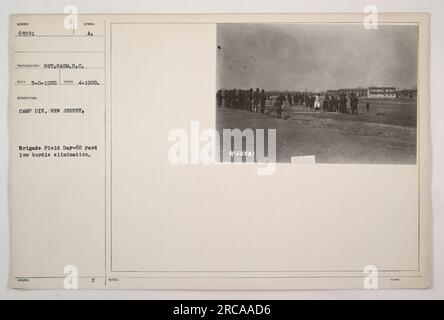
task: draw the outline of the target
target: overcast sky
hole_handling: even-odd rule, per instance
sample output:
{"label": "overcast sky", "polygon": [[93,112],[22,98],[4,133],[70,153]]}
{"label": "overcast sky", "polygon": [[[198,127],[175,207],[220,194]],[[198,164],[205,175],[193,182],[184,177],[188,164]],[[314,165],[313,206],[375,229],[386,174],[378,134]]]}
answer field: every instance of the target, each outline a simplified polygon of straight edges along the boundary
{"label": "overcast sky", "polygon": [[258,88],[286,90],[321,90],[345,88],[377,86],[393,86],[397,88],[414,88],[417,83],[417,64],[418,30],[417,26],[398,25],[394,26],[381,26],[376,30],[367,30],[361,25],[339,25],[255,24],[217,24],[217,88]]}

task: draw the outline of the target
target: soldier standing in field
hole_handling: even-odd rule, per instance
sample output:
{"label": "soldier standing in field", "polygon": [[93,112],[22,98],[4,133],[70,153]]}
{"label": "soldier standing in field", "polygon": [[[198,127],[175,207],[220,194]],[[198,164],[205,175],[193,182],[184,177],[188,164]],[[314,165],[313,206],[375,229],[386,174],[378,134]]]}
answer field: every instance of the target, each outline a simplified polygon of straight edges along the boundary
{"label": "soldier standing in field", "polygon": [[314,110],[316,111],[320,110],[320,97],[318,93],[314,99]]}
{"label": "soldier standing in field", "polygon": [[331,111],[334,112],[337,110],[337,100],[335,95],[332,95],[331,98]]}
{"label": "soldier standing in field", "polygon": [[257,88],[253,95],[253,110],[254,112],[258,112],[258,108],[260,100],[260,93],[259,88]]}
{"label": "soldier standing in field", "polygon": [[234,99],[234,106],[237,110],[238,109],[240,108],[241,96],[240,98],[241,93],[240,90],[238,90],[234,89],[233,97]]}
{"label": "soldier standing in field", "polygon": [[358,106],[359,100],[358,96],[360,95],[356,94],[355,99],[355,113],[358,114]]}
{"label": "soldier standing in field", "polygon": [[247,93],[247,102],[248,100],[247,105],[248,103],[247,107],[247,110],[252,111],[253,111],[253,90],[251,87],[250,89]]}
{"label": "soldier standing in field", "polygon": [[234,108],[235,106],[235,89],[231,89],[233,90],[230,90],[230,97],[229,95],[230,99],[229,97],[230,102],[230,104],[229,102],[230,108]]}
{"label": "soldier standing in field", "polygon": [[322,105],[323,109],[324,112],[329,111],[330,111],[330,100],[329,95],[326,95]]}
{"label": "soldier standing in field", "polygon": [[222,90],[218,90],[216,95],[217,101],[217,106],[220,107],[222,106],[223,97],[222,94]]}
{"label": "soldier standing in field", "polygon": [[356,94],[353,93],[350,99],[350,103],[352,112],[352,114],[358,114],[358,112],[357,108],[359,99],[358,98],[356,95]]}
{"label": "soldier standing in field", "polygon": [[242,93],[244,93],[243,108],[244,109],[250,111],[251,105],[250,92],[247,90],[246,90]]}
{"label": "soldier standing in field", "polygon": [[342,113],[347,113],[347,96],[344,94],[343,93],[342,100]]}
{"label": "soldier standing in field", "polygon": [[238,92],[238,107],[239,109],[243,109],[244,107],[245,95],[244,90],[240,89]]}
{"label": "soldier standing in field", "polygon": [[284,102],[285,98],[283,95],[278,95],[273,102],[273,108],[265,114],[267,114],[268,115],[274,111],[276,112],[276,118],[281,118],[282,116]]}
{"label": "soldier standing in field", "polygon": [[281,95],[280,95],[277,100],[278,101],[277,106],[277,118],[282,118],[282,115],[284,107],[285,96]]}
{"label": "soldier standing in field", "polygon": [[346,104],[347,102],[345,97],[344,94],[340,94],[339,99],[339,112],[341,113],[345,113],[346,108]]}
{"label": "soldier standing in field", "polygon": [[263,88],[259,96],[260,103],[261,113],[264,113],[265,109],[266,99],[266,95],[265,93]]}

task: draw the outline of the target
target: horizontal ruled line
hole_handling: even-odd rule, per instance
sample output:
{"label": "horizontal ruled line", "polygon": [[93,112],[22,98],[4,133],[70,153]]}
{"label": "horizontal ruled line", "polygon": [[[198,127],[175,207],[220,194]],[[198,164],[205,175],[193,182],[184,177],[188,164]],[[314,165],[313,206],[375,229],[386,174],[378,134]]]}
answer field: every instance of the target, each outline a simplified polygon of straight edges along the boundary
{"label": "horizontal ruled line", "polygon": [[25,70],[34,70],[32,69],[39,70],[55,70],[59,69],[64,70],[81,70],[98,69],[104,69],[104,67],[92,67],[74,68],[53,68],[35,67],[15,67],[16,70],[22,69]]}
{"label": "horizontal ruled line", "polygon": [[29,53],[66,53],[102,53],[103,55],[104,51],[15,51],[13,52],[18,54]]}
{"label": "horizontal ruled line", "polygon": [[66,38],[67,37],[71,38],[76,37],[85,37],[89,38],[100,37],[104,37],[104,35],[74,35],[70,34],[72,35],[43,35],[25,36],[15,35],[16,38],[28,38],[45,37],[62,37]]}
{"label": "horizontal ruled line", "polygon": [[94,87],[103,86],[104,84],[87,85],[83,84],[60,84],[48,85],[40,84],[42,85],[36,84],[20,84],[16,83],[13,85],[18,86],[28,86],[43,87],[47,87],[64,86],[77,86],[90,87]]}

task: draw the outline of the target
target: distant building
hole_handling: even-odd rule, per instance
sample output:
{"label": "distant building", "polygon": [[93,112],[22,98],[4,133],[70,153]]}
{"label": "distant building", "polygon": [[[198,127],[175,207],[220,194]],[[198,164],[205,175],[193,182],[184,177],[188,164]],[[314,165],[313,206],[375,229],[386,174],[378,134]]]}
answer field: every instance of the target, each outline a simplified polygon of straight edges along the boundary
{"label": "distant building", "polygon": [[417,89],[405,89],[397,91],[397,96],[400,97],[406,97],[410,98],[417,97]]}
{"label": "distant building", "polygon": [[336,96],[339,94],[339,90],[327,90],[326,93],[327,95]]}
{"label": "distant building", "polygon": [[414,89],[410,90],[405,90],[397,91],[395,87],[374,87],[364,88],[358,87],[360,88],[345,88],[337,90],[327,90],[325,94],[335,96],[344,94],[347,96],[354,94],[358,95],[358,97],[379,98],[388,98],[393,99],[401,96],[416,97],[417,92]]}
{"label": "distant building", "polygon": [[357,94],[358,96],[363,97],[367,96],[368,90],[365,88],[348,88],[344,89],[340,89],[338,90],[340,94],[344,94],[348,96],[349,96],[352,94]]}
{"label": "distant building", "polygon": [[393,87],[370,87],[368,88],[367,97],[370,98],[388,98],[392,99],[396,98],[396,89]]}

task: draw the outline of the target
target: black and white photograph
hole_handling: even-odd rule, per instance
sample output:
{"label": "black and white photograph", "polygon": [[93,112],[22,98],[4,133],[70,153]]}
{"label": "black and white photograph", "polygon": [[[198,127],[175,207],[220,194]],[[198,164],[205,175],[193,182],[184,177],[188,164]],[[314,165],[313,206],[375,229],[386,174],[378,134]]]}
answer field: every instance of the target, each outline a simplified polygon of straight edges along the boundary
{"label": "black and white photograph", "polygon": [[[307,24],[263,23],[226,23],[217,25],[217,62],[216,125],[221,136],[224,129],[276,130],[276,163],[289,163],[309,159],[313,163],[400,164],[415,164],[417,157],[417,107],[418,28],[417,24],[380,24],[374,29],[369,29],[358,23]],[[253,153],[243,155],[243,161],[248,161],[247,156],[254,157]]]}
{"label": "black and white photograph", "polygon": [[438,214],[443,211],[444,173],[444,108],[440,107],[444,64],[444,2],[439,0],[331,1],[202,1],[201,5],[177,0],[113,2],[71,0],[67,3],[36,0],[33,7],[23,0],[0,4],[4,24],[0,59],[5,70],[0,76],[4,94],[0,109],[5,125],[0,127],[0,177],[0,299],[143,299],[160,301],[161,319],[190,318],[284,317],[297,309],[291,304],[280,305],[272,301],[311,300],[435,299],[444,297],[444,221]]}

